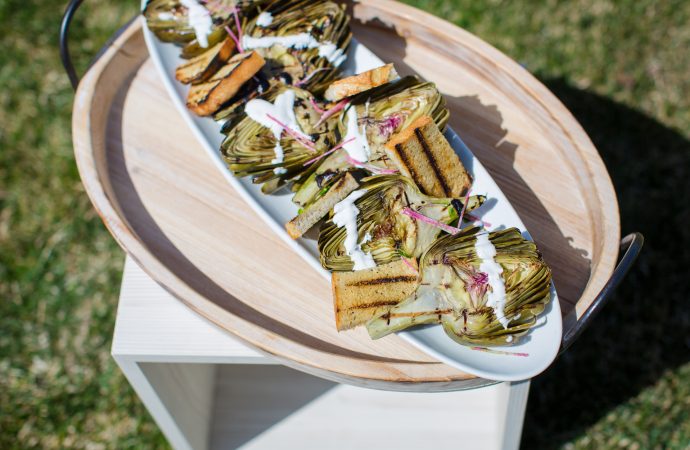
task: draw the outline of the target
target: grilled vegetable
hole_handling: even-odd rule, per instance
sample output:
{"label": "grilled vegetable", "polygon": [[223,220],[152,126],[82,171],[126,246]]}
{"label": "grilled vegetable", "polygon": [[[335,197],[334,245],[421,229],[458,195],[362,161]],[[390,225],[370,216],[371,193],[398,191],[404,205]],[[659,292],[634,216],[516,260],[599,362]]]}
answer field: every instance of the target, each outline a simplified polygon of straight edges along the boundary
{"label": "grilled vegetable", "polygon": [[[448,111],[443,98],[433,83],[422,83],[415,77],[406,77],[370,90],[351,98],[349,108],[355,108],[359,126],[363,127],[370,149],[369,164],[363,168],[371,173],[378,173],[377,168],[389,172],[396,167],[390,165],[383,146],[393,134],[405,128],[422,115],[430,115],[440,128],[444,127],[448,118]],[[316,181],[326,173],[337,173],[351,170],[355,167],[343,149],[326,157],[315,170],[311,176],[302,183],[293,200],[297,205],[302,206],[310,202],[311,198],[319,192],[320,188]],[[340,115],[337,130],[338,136],[346,136],[348,111],[344,110]]]}
{"label": "grilled vegetable", "polygon": [[176,70],[175,76],[177,80],[185,84],[197,84],[206,80],[215,74],[230,58],[235,50],[235,44],[233,40],[228,37],[205,51],[205,52],[181,65]]}
{"label": "grilled vegetable", "polygon": [[336,326],[339,331],[351,328],[365,323],[369,320],[386,312],[413,293],[418,287],[418,273],[415,261],[406,262],[399,260],[369,269],[352,272],[332,272],[332,285],[336,322]]}
{"label": "grilled vegetable", "polygon": [[[449,116],[445,101],[433,82],[420,82],[416,77],[408,76],[361,93],[351,98],[350,103],[356,107],[359,126],[365,126],[367,136],[374,158],[381,157],[385,158],[383,146],[394,133],[406,128],[419,117],[426,115],[431,116],[440,129],[444,129]],[[347,110],[343,110],[341,117],[345,129]]]}
{"label": "grilled vegetable", "polygon": [[238,54],[231,58],[226,65],[219,70],[208,80],[200,84],[193,85],[188,94],[186,106],[196,114],[202,116],[206,116],[214,113],[227,101],[234,96],[245,82],[253,77],[259,69],[263,66],[264,62],[260,55],[255,52]]}
{"label": "grilled vegetable", "polygon": [[288,91],[293,91],[295,97],[293,109],[296,121],[302,133],[309,138],[300,140],[287,130],[281,135],[279,143],[284,156],[281,161],[276,161],[276,138],[270,128],[254,120],[245,114],[235,115],[234,119],[226,123],[223,130],[228,134],[221,145],[221,152],[228,166],[237,177],[253,176],[256,183],[264,183],[276,179],[285,181],[312,169],[311,165],[304,164],[323,153],[335,145],[337,122],[335,117],[316,126],[319,119],[319,114],[310,101],[311,95],[308,91],[293,87],[277,84],[263,96],[263,100],[272,102],[280,95]]}
{"label": "grilled vegetable", "polygon": [[[403,258],[414,259],[419,258],[438,236],[440,229],[458,218],[457,207],[459,201],[446,198],[434,198],[423,195],[409,178],[396,175],[381,175],[364,179],[360,188],[368,191],[354,203],[359,211],[357,218],[358,238],[362,251],[372,255],[377,265],[385,264]],[[329,219],[321,228],[318,243],[322,266],[331,271],[353,271],[354,263],[345,251],[346,230]],[[467,210],[474,210],[484,202],[484,196],[473,196],[468,199]],[[420,215],[426,218],[426,222],[419,219]]]}
{"label": "grilled vegetable", "polygon": [[206,47],[202,47],[195,35],[195,37],[184,45],[181,50],[180,55],[183,59],[191,59],[204,53],[210,47],[228,38],[228,34],[224,27],[227,26],[234,28],[234,22],[228,18],[224,19],[223,26],[213,26],[211,33],[207,36],[208,46]]}
{"label": "grilled vegetable", "polygon": [[266,12],[271,14],[272,20],[269,26],[261,26],[257,24],[258,16],[252,19],[245,28],[242,43],[245,50],[253,49],[259,52],[268,62],[266,70],[268,78],[280,78],[286,84],[299,86],[316,93],[323,91],[338,73],[337,68],[343,61],[351,39],[349,27],[349,17],[343,6],[330,1],[290,0],[273,2],[266,8]]}
{"label": "grilled vegetable", "polygon": [[235,2],[231,0],[213,0],[199,5],[207,11],[211,22],[210,34],[207,36],[208,42],[205,48],[199,45],[194,29],[190,24],[188,8],[179,0],[150,0],[143,11],[148,27],[161,41],[174,43],[178,45],[192,45],[196,43],[197,51],[193,52],[188,51],[184,56],[189,57],[196,56],[209,47],[216,44],[224,39],[226,34],[223,28],[232,14]]}
{"label": "grilled vegetable", "polygon": [[259,11],[267,6],[273,0],[190,0],[191,3],[196,2],[206,11],[211,22],[207,35],[200,40],[190,22],[188,9],[185,5],[191,4],[180,0],[150,0],[143,11],[148,27],[161,41],[173,43],[182,47],[181,57],[185,59],[195,58],[228,37],[227,29],[229,28],[235,36],[239,36],[241,31],[252,19],[258,15]]}
{"label": "grilled vegetable", "polygon": [[186,7],[185,9],[178,0],[152,0],[147,3],[143,13],[148,27],[161,41],[182,44],[195,39],[194,29],[189,24]]}
{"label": "grilled vegetable", "polygon": [[[519,230],[514,228],[489,233],[488,238],[496,253],[493,259],[503,271],[499,275],[502,283],[491,283],[491,273],[482,272],[484,259],[477,255],[477,239],[488,234],[477,227],[471,227],[456,235],[447,235],[440,238],[425,253],[420,263],[421,283],[415,294],[387,312],[369,322],[366,327],[373,339],[419,324],[442,323],[444,330],[455,341],[464,345],[503,345],[517,343],[536,323],[538,317],[550,300],[551,273],[539,254],[535,244],[523,238]],[[505,303],[500,306],[491,303],[491,293],[499,292],[505,287]]]}

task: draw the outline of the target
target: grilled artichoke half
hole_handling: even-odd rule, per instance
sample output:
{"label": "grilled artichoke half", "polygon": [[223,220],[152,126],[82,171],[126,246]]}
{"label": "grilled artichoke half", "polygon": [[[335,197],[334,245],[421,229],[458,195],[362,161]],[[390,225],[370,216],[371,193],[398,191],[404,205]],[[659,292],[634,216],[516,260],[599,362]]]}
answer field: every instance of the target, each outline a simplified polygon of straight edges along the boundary
{"label": "grilled artichoke half", "polygon": [[[387,156],[385,155],[384,144],[393,134],[405,128],[422,115],[430,115],[441,129],[445,127],[449,114],[444,98],[433,83],[420,81],[415,77],[410,76],[383,85],[352,97],[349,108],[356,108],[359,126],[364,128],[371,151],[370,162],[372,166],[391,169],[395,167],[387,167]],[[302,207],[312,202],[314,197],[322,188],[318,181],[321,177],[353,170],[353,166],[347,161],[345,150],[339,150],[326,157],[305,177],[299,180],[293,202]],[[334,129],[334,138],[340,139],[347,134],[347,108],[339,116],[337,129]]]}
{"label": "grilled artichoke half", "polygon": [[514,228],[489,233],[489,239],[496,249],[495,261],[502,267],[506,293],[504,315],[508,322],[506,328],[500,323],[492,307],[487,305],[489,287],[486,274],[479,271],[481,261],[474,250],[478,233],[486,233],[477,227],[471,227],[456,235],[446,235],[438,239],[423,256],[420,266],[422,280],[415,294],[409,297],[388,312],[370,321],[367,326],[370,336],[375,339],[415,325],[441,323],[446,333],[455,341],[464,345],[508,345],[517,343],[535,324],[538,317],[550,300],[551,272],[542,259],[534,243],[523,238],[519,230]]}
{"label": "grilled artichoke half", "polygon": [[[349,26],[349,17],[344,6],[331,1],[293,0],[272,2],[265,10],[273,16],[269,26],[257,26],[257,16],[249,21],[244,31],[243,45],[246,50],[253,49],[261,54],[267,62],[265,72],[268,78],[279,78],[285,83],[291,85],[295,84],[316,93],[324,91],[328,84],[338,75],[338,67],[343,61],[352,37]],[[300,44],[289,46],[289,40],[300,35],[309,35],[314,40],[308,45]],[[260,42],[260,38],[272,38],[283,39],[283,44],[275,43],[267,47]]]}
{"label": "grilled artichoke half", "polygon": [[[447,224],[457,219],[457,207],[462,208],[462,203],[453,205],[454,200],[445,198],[433,198],[422,194],[411,179],[398,175],[380,175],[364,179],[360,189],[366,190],[365,194],[354,203],[359,211],[357,218],[359,242],[363,251],[372,255],[377,265],[388,263],[403,258],[418,258],[428,249],[441,231],[438,227],[417,220],[403,213],[404,208],[408,208],[436,221]],[[333,224],[331,212],[328,220],[323,225],[319,233],[318,245],[322,266],[330,271],[353,271],[353,262],[345,252],[346,229]],[[473,196],[468,199],[467,210],[477,209],[484,201],[484,196]]]}
{"label": "grilled artichoke half", "polygon": [[[338,74],[338,67],[343,60],[351,39],[349,24],[349,17],[342,6],[329,1],[279,0],[269,4],[264,11],[271,14],[272,20],[269,25],[257,25],[258,15],[253,15],[243,28],[244,35],[242,42],[245,50],[255,50],[267,61],[258,76],[246,83],[241,92],[214,114],[214,120],[231,119],[241,111],[241,107],[248,101],[260,96],[279,85],[294,85],[315,93],[323,91]],[[292,39],[294,47],[287,46]],[[304,49],[305,39],[310,42]]]}
{"label": "grilled artichoke half", "polygon": [[274,163],[276,142],[271,130],[255,121],[245,114],[240,115],[235,120],[227,122],[224,128],[227,135],[221,145],[221,153],[231,171],[238,177],[252,176],[255,183],[274,182],[267,185],[264,192],[268,193],[309,168],[304,166],[305,162],[309,161],[330,148],[336,143],[334,130],[337,126],[337,117],[315,126],[320,116],[310,102],[311,95],[308,91],[283,85],[276,85],[263,96],[263,100],[272,101],[281,93],[289,89],[295,91],[294,113],[301,130],[312,139],[313,148],[309,148],[285,132],[281,137],[280,143],[284,153],[283,163]]}
{"label": "grilled artichoke half", "polygon": [[[198,45],[194,29],[189,24],[187,8],[178,0],[149,0],[143,12],[148,27],[156,36],[159,40],[183,46],[189,45],[195,47],[200,54],[204,49]],[[237,3],[239,8],[250,2],[237,2],[230,0],[213,0],[213,7],[205,6],[209,13],[213,22],[212,32],[208,39],[210,47],[219,42],[227,35],[223,28],[226,23],[230,23],[231,12]],[[194,54],[182,55],[186,57],[196,56]]]}

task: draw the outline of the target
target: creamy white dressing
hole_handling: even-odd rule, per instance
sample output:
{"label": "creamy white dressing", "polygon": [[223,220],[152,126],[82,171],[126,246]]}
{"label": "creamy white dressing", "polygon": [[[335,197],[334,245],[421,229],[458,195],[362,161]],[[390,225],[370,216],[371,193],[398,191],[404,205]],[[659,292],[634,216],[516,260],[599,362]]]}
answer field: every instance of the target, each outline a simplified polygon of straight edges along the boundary
{"label": "creamy white dressing", "polygon": [[346,57],[342,49],[337,47],[335,43],[329,42],[318,45],[319,51],[319,56],[324,57],[336,67],[340,66]]}
{"label": "creamy white dressing", "polygon": [[257,25],[261,27],[266,27],[270,26],[273,20],[272,14],[269,12],[263,11],[265,12],[260,13],[258,17],[257,16],[256,25]]}
{"label": "creamy white dressing", "polygon": [[371,152],[364,128],[360,129],[355,105],[348,108],[347,117],[347,133],[342,142],[348,142],[342,146],[347,152],[351,158],[363,163],[368,161]]}
{"label": "creamy white dressing", "polygon": [[182,5],[188,9],[188,17],[189,25],[194,29],[197,40],[202,48],[208,48],[208,36],[211,34],[213,22],[209,11],[195,0],[180,0]]}
{"label": "creamy white dressing", "polygon": [[[286,90],[275,98],[274,104],[261,99],[250,100],[245,107],[245,113],[253,120],[270,129],[275,138],[276,143],[274,149],[275,157],[271,162],[278,165],[284,161],[284,152],[280,142],[280,138],[282,134],[284,125],[309,140],[311,139],[305,135],[295,117],[294,110],[295,92],[292,90]],[[287,169],[280,167],[274,169],[274,173],[279,174],[285,174]],[[272,117],[278,120],[276,121],[270,118]],[[279,124],[277,121],[281,122],[283,125]]]}
{"label": "creamy white dressing", "polygon": [[[361,270],[376,267],[376,263],[370,253],[365,253],[358,242],[358,238],[357,217],[359,213],[359,209],[355,206],[355,201],[363,196],[367,190],[355,190],[343,200],[335,205],[333,209],[334,213],[333,220],[334,224],[340,227],[345,227],[346,232],[346,236],[344,244],[347,255],[351,258],[354,264],[354,270]],[[366,237],[365,239],[362,243],[366,242]]]}
{"label": "creamy white dressing", "polygon": [[173,13],[167,12],[162,12],[158,14],[158,18],[162,20],[173,20],[175,17]]}
{"label": "creamy white dressing", "polygon": [[495,261],[496,249],[494,245],[490,242],[488,233],[484,233],[476,235],[475,251],[477,255],[481,260],[479,270],[487,274],[488,278],[488,283],[491,288],[487,293],[487,306],[493,308],[495,315],[504,328],[507,328],[509,321],[505,316],[504,310],[506,299],[506,294],[505,285],[502,276],[503,268]]}
{"label": "creamy white dressing", "polygon": [[281,36],[276,36],[254,37],[246,35],[242,37],[242,45],[245,50],[260,48],[269,48],[275,45],[280,45],[287,48],[304,49],[319,48],[319,56],[323,57],[337,67],[345,60],[346,56],[334,43],[328,42],[321,43],[310,34],[305,32],[293,35]]}

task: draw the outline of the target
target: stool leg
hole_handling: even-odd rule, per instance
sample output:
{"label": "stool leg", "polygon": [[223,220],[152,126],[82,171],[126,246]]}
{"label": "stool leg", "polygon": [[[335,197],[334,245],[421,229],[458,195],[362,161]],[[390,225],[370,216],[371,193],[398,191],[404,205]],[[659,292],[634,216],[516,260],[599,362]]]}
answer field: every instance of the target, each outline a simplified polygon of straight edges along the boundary
{"label": "stool leg", "polygon": [[115,356],[113,357],[173,448],[177,450],[203,450],[208,448],[208,433],[210,424],[216,366],[212,364],[195,364],[138,362],[130,358]]}
{"label": "stool leg", "polygon": [[502,389],[502,398],[499,407],[502,414],[498,414],[499,425],[498,429],[502,431],[503,438],[501,448],[503,450],[515,450],[519,449],[521,436],[524,420],[530,384],[530,379],[525,381],[504,383],[501,385]]}

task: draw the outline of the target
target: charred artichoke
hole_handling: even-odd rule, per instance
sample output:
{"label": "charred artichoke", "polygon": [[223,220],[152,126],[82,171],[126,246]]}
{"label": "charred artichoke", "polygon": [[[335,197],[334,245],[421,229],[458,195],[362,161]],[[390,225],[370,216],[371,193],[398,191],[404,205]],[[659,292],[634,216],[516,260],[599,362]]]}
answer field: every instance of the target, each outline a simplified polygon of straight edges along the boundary
{"label": "charred artichoke", "polygon": [[337,74],[351,40],[349,25],[349,17],[343,6],[330,1],[290,0],[292,1],[276,1],[267,6],[264,14],[268,14],[269,20],[264,22],[257,16],[248,22],[243,34],[242,46],[245,51],[254,50],[260,53],[268,63],[265,71],[268,78],[280,78],[285,84],[298,86],[316,93],[325,90],[328,84]]}
{"label": "charred artichoke", "polygon": [[[380,175],[365,179],[360,188],[367,192],[354,203],[359,211],[357,218],[358,238],[362,251],[372,255],[377,266],[402,258],[418,258],[429,247],[440,232],[440,227],[457,219],[457,203],[454,207],[452,199],[433,198],[423,195],[409,178],[396,175]],[[323,267],[332,271],[352,271],[354,265],[345,248],[346,229],[338,226],[333,221],[332,214],[320,230],[318,245]],[[474,210],[484,202],[484,196],[473,196],[468,199],[467,210]],[[428,219],[426,223],[413,216],[423,216]],[[431,225],[428,221],[436,221],[437,225]]]}
{"label": "charred artichoke", "polygon": [[[444,127],[448,119],[448,112],[444,99],[433,83],[421,82],[415,77],[406,77],[362,93],[352,98],[349,105],[340,115],[337,129],[333,129],[333,139],[341,140],[340,136],[347,136],[349,108],[355,108],[358,126],[363,128],[370,151],[369,164],[363,168],[371,173],[377,173],[376,169],[391,170],[386,164],[387,160],[383,146],[390,136],[406,127],[421,115],[430,115],[440,128]],[[297,205],[302,207],[311,202],[321,189],[318,180],[326,174],[340,173],[356,168],[346,152],[342,150],[325,157],[311,174],[301,182],[293,200]]]}
{"label": "charred artichoke", "polygon": [[[387,313],[370,321],[366,326],[373,339],[416,325],[434,323],[441,323],[447,334],[458,343],[465,345],[505,345],[517,343],[535,324],[538,317],[550,300],[551,274],[533,242],[524,239],[519,230],[514,228],[488,233],[476,227],[471,227],[456,235],[446,235],[438,239],[423,256],[420,266],[422,281],[416,293],[405,300]],[[488,263],[480,255],[482,247],[496,250],[493,259],[502,271],[492,273],[499,276],[501,281],[491,280],[492,274],[482,271]],[[497,294],[505,290],[505,298],[492,302],[492,294]],[[478,239],[484,242],[477,245]]]}
{"label": "charred artichoke", "polygon": [[[309,169],[305,163],[323,153],[336,143],[334,130],[337,125],[337,119],[323,122],[316,127],[319,115],[310,102],[311,94],[304,90],[283,85],[276,85],[258,102],[274,102],[282,95],[294,95],[293,112],[299,130],[283,129],[284,133],[280,134],[280,138],[277,143],[276,135],[268,125],[281,127],[278,122],[262,124],[243,113],[237,120],[226,123],[227,135],[221,146],[221,152],[229,168],[237,177],[254,176],[254,183],[265,183],[272,180],[282,183]],[[278,158],[277,151],[278,146],[283,154],[282,158]]]}

